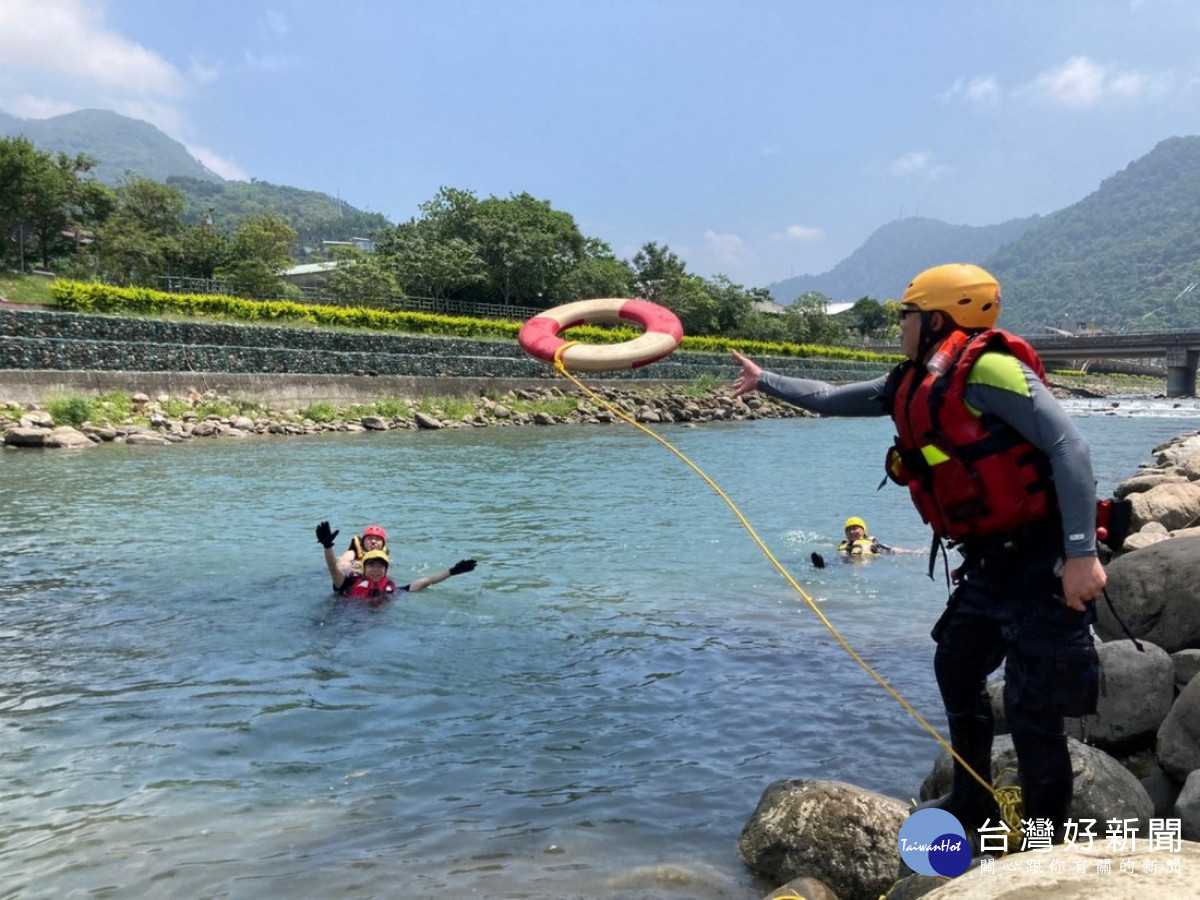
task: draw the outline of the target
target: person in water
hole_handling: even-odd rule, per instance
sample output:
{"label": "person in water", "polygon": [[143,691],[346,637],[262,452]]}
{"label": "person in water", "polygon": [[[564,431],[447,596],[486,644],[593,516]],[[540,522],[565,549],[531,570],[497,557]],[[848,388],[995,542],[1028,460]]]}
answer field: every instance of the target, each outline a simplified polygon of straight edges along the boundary
{"label": "person in water", "polygon": [[1046,385],[1042,364],[1027,342],[995,327],[1002,306],[999,281],[977,265],[951,264],[924,270],[913,279],[900,299],[900,344],[906,360],[878,379],[839,386],[770,373],[739,353],[732,354],[741,369],[733,389],[738,396],[756,389],[821,415],[892,416],[897,437],[886,459],[887,477],[909,488],[913,503],[935,534],[934,550],[948,544],[963,555],[946,608],[931,632],[936,645],[934,669],[948,721],[951,745],[970,771],[955,759],[951,793],[927,804],[952,812],[968,830],[1000,819],[993,792],[970,773],[990,781],[994,722],[985,683],[988,675],[1005,663],[1004,707],[1017,756],[1025,819],[1060,843],[1073,793],[1073,773],[1063,720],[1096,711],[1100,668],[1089,627],[1107,576],[1097,556],[1095,487],[1088,446]]}
{"label": "person in water", "polygon": [[351,538],[350,545],[338,560],[338,566],[344,573],[355,574],[363,572],[361,562],[365,553],[374,550],[386,550],[386,543],[387,535],[385,529],[377,525],[369,525],[362,533]]}
{"label": "person in water", "polygon": [[361,559],[361,573],[346,572],[340,566],[333,549],[336,538],[339,532],[332,530],[328,521],[322,521],[316,528],[317,541],[323,546],[326,564],[332,579],[334,592],[349,599],[362,599],[373,605],[382,603],[398,592],[417,592],[453,576],[473,571],[477,564],[475,559],[462,559],[448,569],[418,579],[399,587],[388,575],[390,564],[390,554],[384,549],[366,550]]}
{"label": "person in water", "polygon": [[874,537],[867,534],[867,525],[861,517],[853,516],[845,520],[844,527],[845,539],[839,544],[838,551],[845,556],[860,556],[906,554],[918,554],[924,551],[901,548],[885,544]]}
{"label": "person in water", "polygon": [[866,522],[860,517],[852,516],[845,521],[844,527],[845,539],[839,544],[838,551],[847,556],[864,556],[882,554],[890,554],[895,552],[891,547],[882,543],[872,536],[868,536]]}

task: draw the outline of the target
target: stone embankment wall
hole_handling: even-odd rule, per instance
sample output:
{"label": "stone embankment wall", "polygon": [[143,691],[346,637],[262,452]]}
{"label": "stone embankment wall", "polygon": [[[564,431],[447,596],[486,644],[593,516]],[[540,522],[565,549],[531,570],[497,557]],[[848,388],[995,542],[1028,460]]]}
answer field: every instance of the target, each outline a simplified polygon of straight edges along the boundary
{"label": "stone embankment wall", "polygon": [[[188,386],[232,392],[286,392],[286,381],[316,382],[325,386],[298,396],[303,399],[352,399],[367,394],[406,393],[460,393],[446,387],[452,379],[463,387],[499,381],[511,385],[557,378],[550,365],[524,355],[514,340],[467,339],[187,321],[176,321],[44,311],[0,309],[0,393],[27,403],[41,398],[48,391],[102,392],[111,389],[178,392]],[[588,376],[588,382],[690,382],[705,375],[729,381],[737,371],[728,355],[678,351],[666,360],[629,372]],[[802,377],[841,381],[873,377],[887,370],[885,364],[779,357],[758,359],[768,369]],[[132,384],[128,373],[138,373]]]}

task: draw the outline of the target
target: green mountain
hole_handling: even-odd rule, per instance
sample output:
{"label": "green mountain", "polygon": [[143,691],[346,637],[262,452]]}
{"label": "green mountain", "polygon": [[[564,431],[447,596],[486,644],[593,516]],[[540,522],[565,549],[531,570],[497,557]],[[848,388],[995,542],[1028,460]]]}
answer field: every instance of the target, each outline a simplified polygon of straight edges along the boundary
{"label": "green mountain", "polygon": [[823,294],[835,302],[852,302],[867,296],[880,300],[896,299],[914,274],[928,267],[950,261],[976,261],[990,256],[1007,243],[1015,240],[1039,223],[1041,217],[1034,216],[982,227],[949,224],[929,218],[912,217],[894,221],[876,230],[865,243],[831,270],[823,274],[798,276],[770,285],[768,289],[777,302],[789,304],[806,292],[815,291]]}
{"label": "green mountain", "polygon": [[250,182],[226,181],[202,165],[184,147],[151,124],[103,110],[84,110],[44,120],[20,119],[0,112],[0,137],[25,136],[44,152],[86,153],[100,161],[91,174],[100,182],[114,186],[129,173],[175,186],[184,194],[186,205],[185,220],[192,224],[210,218],[222,230],[231,231],[248,218],[263,214],[281,215],[297,232],[302,252],[320,247],[321,241],[364,237],[391,224],[380,214],[363,212],[326,194],[254,180]]}
{"label": "green mountain", "polygon": [[1000,279],[1004,292],[1004,322],[1011,328],[1027,331],[1046,326],[1071,330],[1093,326],[1105,330],[1200,329],[1200,242],[1200,137],[1173,137],[1161,142],[1149,153],[1102,182],[1098,190],[1072,206],[1046,217],[1039,225],[980,262]]}
{"label": "green mountain", "polygon": [[1077,203],[1050,215],[1016,220],[984,228],[948,225],[930,219],[908,218],[883,226],[846,260],[824,275],[797,277],[769,286],[779,302],[789,303],[806,290],[819,291],[839,303],[870,296],[880,300],[894,299],[913,274],[928,266],[950,261],[974,261],[995,273],[1004,288],[1004,327],[1028,334],[1049,328],[1072,331],[1094,328],[1108,330],[1200,329],[1200,136],[1167,138],[1144,156],[1102,182],[1097,190]]}
{"label": "green mountain", "polygon": [[99,163],[92,173],[97,180],[113,186],[129,171],[163,183],[171,176],[183,176],[214,182],[223,181],[188,153],[183,144],[170,138],[153,125],[108,111],[91,109],[78,111],[47,119],[33,120],[0,115],[0,137],[26,136],[40,150],[53,153],[64,152],[71,156],[81,152],[96,158]]}
{"label": "green mountain", "polygon": [[281,215],[296,231],[302,255],[320,248],[322,240],[347,240],[353,237],[366,237],[392,225],[382,214],[361,211],[327,194],[254,180],[250,182],[226,181],[215,183],[199,179],[173,176],[166,181],[183,192],[187,205],[184,219],[190,222],[200,222],[210,218],[219,230],[231,232],[242,222],[254,216],[268,214]]}

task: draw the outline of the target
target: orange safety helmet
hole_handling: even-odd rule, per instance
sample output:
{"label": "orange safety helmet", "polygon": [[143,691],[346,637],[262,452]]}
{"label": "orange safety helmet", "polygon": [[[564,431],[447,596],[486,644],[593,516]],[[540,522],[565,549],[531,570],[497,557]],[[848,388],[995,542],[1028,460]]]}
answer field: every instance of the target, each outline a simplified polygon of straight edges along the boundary
{"label": "orange safety helmet", "polygon": [[916,276],[909,285],[900,300],[902,306],[914,307],[922,312],[941,311],[950,317],[958,327],[970,330],[994,327],[1000,313],[1001,303],[1001,287],[995,277],[980,267],[972,264],[952,263],[927,269]]}

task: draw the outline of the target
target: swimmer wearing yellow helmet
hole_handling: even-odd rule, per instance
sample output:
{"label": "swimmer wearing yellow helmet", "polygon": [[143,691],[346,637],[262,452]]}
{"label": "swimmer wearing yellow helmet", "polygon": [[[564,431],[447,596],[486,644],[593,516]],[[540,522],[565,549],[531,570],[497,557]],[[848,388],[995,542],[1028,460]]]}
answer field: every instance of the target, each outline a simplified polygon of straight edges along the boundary
{"label": "swimmer wearing yellow helmet", "polygon": [[867,534],[867,525],[861,517],[853,516],[845,520],[844,527],[845,539],[839,544],[838,552],[848,556],[862,556],[894,553],[893,549]]}

